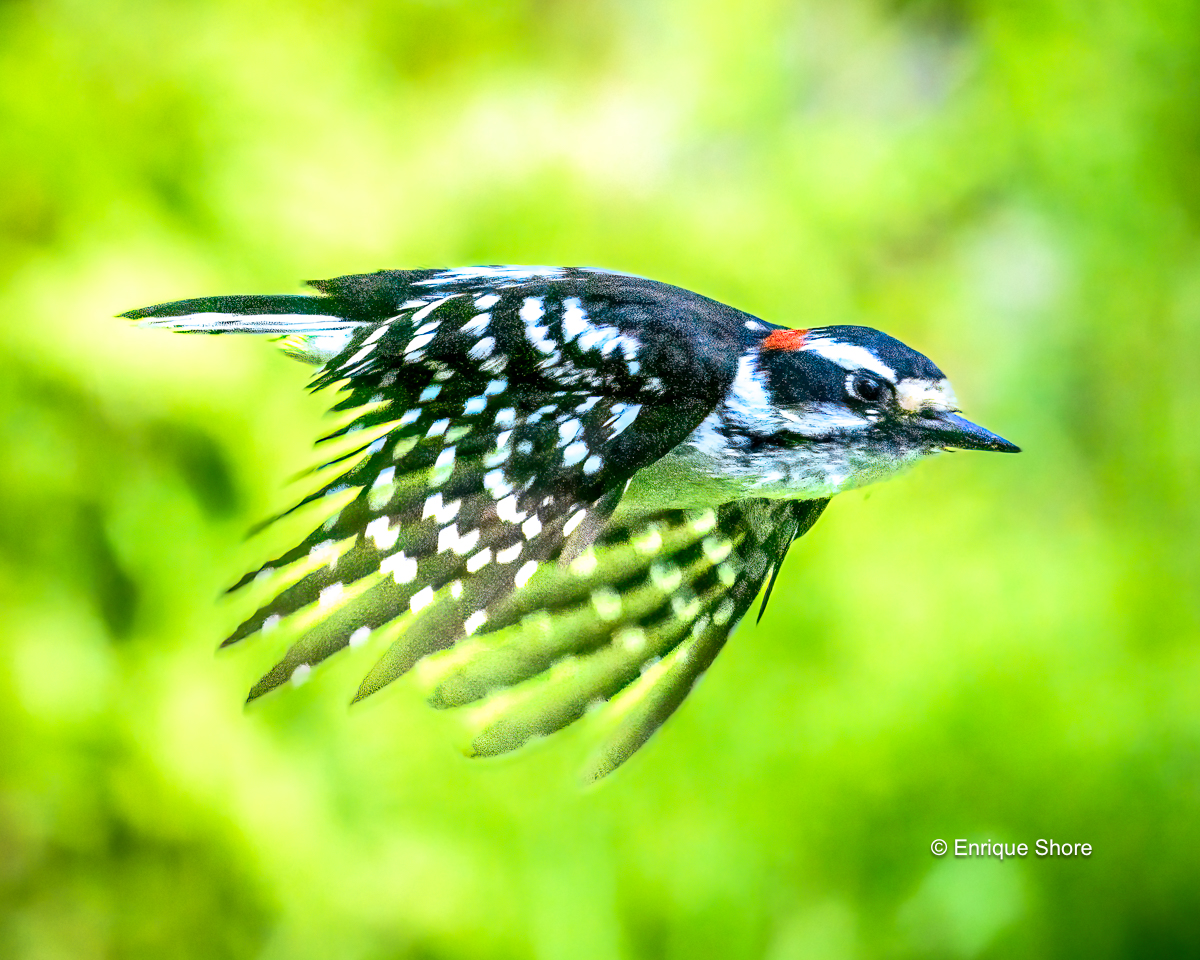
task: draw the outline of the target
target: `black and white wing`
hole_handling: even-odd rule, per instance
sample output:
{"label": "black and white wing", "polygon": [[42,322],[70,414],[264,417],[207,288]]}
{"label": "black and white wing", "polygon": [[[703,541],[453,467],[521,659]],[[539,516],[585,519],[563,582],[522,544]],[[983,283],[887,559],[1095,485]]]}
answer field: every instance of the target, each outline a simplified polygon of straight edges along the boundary
{"label": "black and white wing", "polygon": [[615,523],[596,544],[566,566],[549,569],[498,611],[486,635],[473,639],[439,663],[430,663],[427,680],[435,706],[468,706],[469,752],[479,755],[499,754],[557,730],[599,706],[602,744],[587,766],[587,779],[600,779],[629,758],[671,715],[711,663],[772,572],[777,572],[791,543],[816,523],[828,500],[782,501],[751,499],[704,510],[673,510],[639,520],[634,529]]}
{"label": "black and white wing", "polygon": [[[429,655],[477,637],[439,662],[464,666],[435,685],[434,702],[446,706],[503,696],[524,704],[524,719],[482,729],[473,751],[492,754],[572,721],[592,700],[618,692],[648,661],[677,649],[715,650],[761,586],[759,554],[776,564],[800,525],[788,503],[778,533],[756,527],[769,506],[731,505],[690,518],[678,512],[613,528],[610,519],[631,476],[682,442],[716,406],[735,374],[737,352],[754,318],[677,288],[620,274],[552,268],[489,267],[444,271],[391,271],[314,283],[321,296],[219,297],[160,305],[125,315],[150,325],[187,332],[275,333],[293,355],[324,363],[312,387],[339,387],[338,409],[354,419],[324,440],[363,438],[339,461],[347,467],[306,500],[334,504],[328,518],[297,545],[241,581],[282,567],[302,574],[237,628],[226,644],[273,627],[295,632],[295,643],[250,692],[255,698],[308,671],[332,654],[386,632],[390,645],[361,683],[358,698],[379,690]],[[582,656],[603,679],[580,708],[585,683],[572,698],[536,719],[534,686],[552,687]],[[518,637],[543,633],[551,609],[577,625],[571,648],[531,655]],[[647,537],[682,536],[678,590],[661,557],[636,548]],[[495,675],[488,666],[507,648],[523,668]],[[659,691],[675,690],[686,669],[660,667]],[[684,599],[694,569],[710,568],[693,601]],[[730,560],[715,561],[714,535],[729,543]],[[630,630],[643,630],[648,644],[635,651]],[[492,702],[490,717],[508,716],[503,702]],[[646,558],[641,567],[620,557]],[[671,609],[670,627],[657,623]]]}

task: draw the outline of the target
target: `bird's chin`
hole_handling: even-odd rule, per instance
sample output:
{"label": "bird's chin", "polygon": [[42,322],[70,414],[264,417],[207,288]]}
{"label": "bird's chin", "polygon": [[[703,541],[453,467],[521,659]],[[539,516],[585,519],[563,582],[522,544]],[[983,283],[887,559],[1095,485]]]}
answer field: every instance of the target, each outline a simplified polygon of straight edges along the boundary
{"label": "bird's chin", "polygon": [[842,438],[840,442],[808,443],[775,451],[773,456],[759,460],[755,467],[756,480],[748,495],[802,499],[828,497],[889,479],[907,470],[919,461],[936,452],[939,448],[905,442],[873,432],[866,435],[856,435],[852,442]]}
{"label": "bird's chin", "polygon": [[940,448],[925,446],[889,444],[859,458],[852,458],[852,468],[845,480],[838,488],[837,493],[860,488],[891,479],[909,470],[920,461],[940,452]]}

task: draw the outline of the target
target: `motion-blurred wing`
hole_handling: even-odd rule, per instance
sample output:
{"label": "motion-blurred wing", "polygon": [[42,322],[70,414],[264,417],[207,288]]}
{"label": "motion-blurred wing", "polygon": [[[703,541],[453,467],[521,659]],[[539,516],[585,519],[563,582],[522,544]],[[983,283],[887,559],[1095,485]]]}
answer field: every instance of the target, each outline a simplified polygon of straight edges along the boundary
{"label": "motion-blurred wing", "polygon": [[790,543],[813,525],[828,501],[778,501],[755,499],[725,505],[716,510],[670,511],[607,531],[602,540],[566,567],[547,569],[496,613],[485,634],[425,663],[419,671],[437,707],[469,706],[470,752],[481,755],[499,754],[562,728],[594,708],[603,708],[604,745],[591,761],[587,773],[592,780],[606,775],[631,756],[680,704],[754,600],[770,572],[781,563]]}

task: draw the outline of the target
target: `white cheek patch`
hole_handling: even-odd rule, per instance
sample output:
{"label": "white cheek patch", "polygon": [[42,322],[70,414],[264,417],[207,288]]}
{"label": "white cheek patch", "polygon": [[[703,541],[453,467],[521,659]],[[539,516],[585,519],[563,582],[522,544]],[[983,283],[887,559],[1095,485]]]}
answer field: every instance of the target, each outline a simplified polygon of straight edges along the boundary
{"label": "white cheek patch", "polygon": [[862,416],[840,404],[813,402],[783,413],[786,420],[788,432],[810,437],[822,437],[845,432],[865,429],[872,426],[873,421]]}
{"label": "white cheek patch", "polygon": [[958,405],[954,392],[948,380],[944,379],[934,381],[915,378],[907,378],[899,382],[896,388],[897,401],[900,407],[909,412],[917,412],[924,409],[947,410],[958,410]]}
{"label": "white cheek patch", "polygon": [[817,354],[849,370],[859,369],[868,370],[879,375],[894,384],[897,378],[895,371],[866,349],[860,346],[829,338],[814,337],[810,336],[805,340],[801,350]]}

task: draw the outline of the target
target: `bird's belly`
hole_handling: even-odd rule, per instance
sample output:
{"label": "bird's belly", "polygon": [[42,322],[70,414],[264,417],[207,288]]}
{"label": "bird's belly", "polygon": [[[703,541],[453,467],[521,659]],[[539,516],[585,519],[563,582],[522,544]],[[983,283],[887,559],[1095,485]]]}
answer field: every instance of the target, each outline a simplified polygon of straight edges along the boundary
{"label": "bird's belly", "polygon": [[700,458],[688,455],[681,445],[656,462],[637,472],[630,482],[621,501],[622,508],[645,514],[664,509],[713,507],[747,497],[743,480],[722,475],[710,469]]}
{"label": "bird's belly", "polygon": [[700,430],[659,460],[634,475],[621,502],[622,509],[643,513],[672,508],[705,508],[748,498],[791,499],[821,499],[894,476],[908,467],[917,457],[916,451],[899,456],[883,456],[879,452],[846,444],[818,443],[750,452],[729,447],[715,447]]}
{"label": "bird's belly", "polygon": [[831,496],[839,490],[846,477],[846,471],[837,465],[819,462],[813,457],[808,464],[798,464],[794,455],[786,461],[768,457],[756,457],[751,460],[737,456],[714,457],[686,441],[654,463],[634,475],[621,501],[622,508],[642,513],[665,509],[715,507],[725,503],[755,497],[778,499],[815,499]]}

